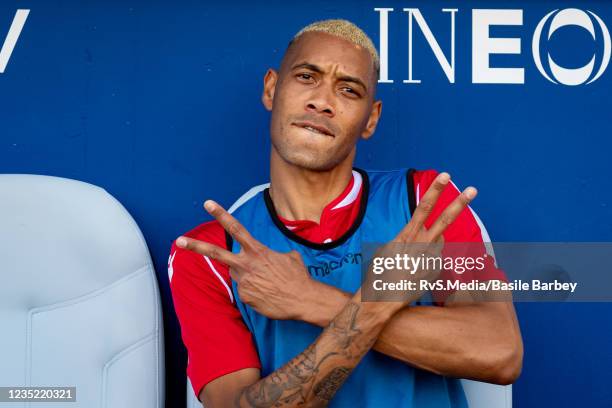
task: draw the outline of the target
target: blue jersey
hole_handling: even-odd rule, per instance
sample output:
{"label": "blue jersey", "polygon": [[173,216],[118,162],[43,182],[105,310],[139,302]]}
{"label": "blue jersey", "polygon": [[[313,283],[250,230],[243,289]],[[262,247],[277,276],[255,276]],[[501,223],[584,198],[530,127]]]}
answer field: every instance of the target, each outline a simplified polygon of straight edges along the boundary
{"label": "blue jersey", "polygon": [[[361,285],[362,264],[363,260],[362,243],[381,243],[390,241],[409,221],[414,205],[414,196],[407,171],[364,171],[356,169],[362,175],[363,183],[359,215],[346,233],[333,242],[317,244],[305,240],[286,228],[277,215],[267,189],[257,193],[233,212],[233,216],[237,218],[255,238],[275,251],[286,252],[293,250],[299,252],[312,278],[350,293],[356,292]],[[332,407],[380,407],[461,408],[468,406],[459,380],[441,376],[411,367],[405,363],[370,349],[328,405]],[[322,332],[321,328],[301,321],[269,319],[242,302],[239,298],[235,280],[233,290],[237,305],[247,326],[253,335],[262,367],[262,376],[266,376],[278,369],[307,348]],[[235,254],[241,250],[238,242],[229,242],[229,246]]]}

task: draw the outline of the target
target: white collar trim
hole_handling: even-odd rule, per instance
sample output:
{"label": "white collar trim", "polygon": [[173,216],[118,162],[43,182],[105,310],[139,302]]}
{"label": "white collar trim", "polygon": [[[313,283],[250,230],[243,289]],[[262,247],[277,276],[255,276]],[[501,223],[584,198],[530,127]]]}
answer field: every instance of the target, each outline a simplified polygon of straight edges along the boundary
{"label": "white collar trim", "polygon": [[331,209],[334,210],[347,206],[353,203],[357,198],[361,189],[362,183],[363,183],[362,176],[359,172],[352,170],[353,180],[353,185],[350,191],[342,201]]}

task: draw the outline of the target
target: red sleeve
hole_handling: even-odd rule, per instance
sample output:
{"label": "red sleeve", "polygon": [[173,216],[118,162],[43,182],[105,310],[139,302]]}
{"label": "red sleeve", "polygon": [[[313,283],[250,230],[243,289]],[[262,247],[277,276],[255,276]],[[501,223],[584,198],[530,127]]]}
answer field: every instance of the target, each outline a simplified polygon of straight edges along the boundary
{"label": "red sleeve", "polygon": [[[259,358],[250,332],[243,322],[241,315],[235,304],[231,287],[231,280],[227,266],[198,254],[178,247],[173,242],[168,264],[171,291],[175,309],[181,328],[181,335],[188,352],[187,374],[197,397],[207,383],[226,374],[249,367],[260,368]],[[215,220],[201,225],[184,235],[201,240],[226,248],[225,235],[223,229]]]}
{"label": "red sleeve", "polygon": [[[480,256],[486,253],[485,266],[482,271],[467,271],[461,274],[443,270],[439,279],[455,281],[469,282],[473,280],[485,281],[496,280],[508,281],[504,272],[495,265],[495,260],[492,253],[488,253],[484,243],[490,241],[487,231],[471,208],[465,208],[457,218],[446,230],[443,234],[445,242],[468,243],[474,243],[464,246],[473,256]],[[425,224],[425,228],[430,228],[440,213],[461,193],[453,183],[450,184],[444,189]],[[423,171],[415,171],[412,176],[415,189],[415,196],[420,200],[438,174],[436,170],[427,170]],[[437,304],[443,304],[447,297],[451,295],[453,291],[437,291],[432,294]]]}

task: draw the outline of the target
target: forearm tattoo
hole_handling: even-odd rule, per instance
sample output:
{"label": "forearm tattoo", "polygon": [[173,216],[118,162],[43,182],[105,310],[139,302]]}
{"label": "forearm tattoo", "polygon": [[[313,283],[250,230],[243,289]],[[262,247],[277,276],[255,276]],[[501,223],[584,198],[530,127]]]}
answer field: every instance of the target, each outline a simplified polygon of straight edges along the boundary
{"label": "forearm tattoo", "polygon": [[[376,334],[364,335],[359,327],[357,318],[361,308],[360,304],[350,301],[334,319],[314,343],[284,366],[252,385],[244,389],[237,397],[235,403],[236,407],[257,407],[257,408],[298,406],[313,407],[322,407],[326,406],[363,356],[372,346],[376,340]],[[321,365],[327,361],[325,366]]]}

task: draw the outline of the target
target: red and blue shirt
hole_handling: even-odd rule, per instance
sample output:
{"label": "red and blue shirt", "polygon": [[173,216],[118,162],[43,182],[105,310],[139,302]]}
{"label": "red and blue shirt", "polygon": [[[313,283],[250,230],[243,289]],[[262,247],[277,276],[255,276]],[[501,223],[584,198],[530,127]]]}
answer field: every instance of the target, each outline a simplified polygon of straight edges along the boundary
{"label": "red and blue shirt", "polygon": [[[238,306],[239,300],[235,299],[228,267],[222,263],[177,247],[173,243],[168,266],[174,304],[181,327],[181,334],[188,351],[188,375],[197,396],[206,384],[214,379],[229,373],[249,367],[262,368],[257,340],[253,338],[253,327],[249,328]],[[360,172],[354,170],[352,179],[342,193],[325,207],[318,223],[307,220],[287,220],[273,213],[277,223],[292,235],[308,242],[326,246],[344,237],[355,224],[363,210],[364,178]],[[445,242],[472,242],[484,244],[489,238],[479,219],[471,209],[466,209],[444,233]],[[222,227],[215,221],[202,224],[184,235],[227,248],[228,242]],[[438,173],[430,171],[413,171],[408,173],[407,193],[417,204]],[[442,193],[426,225],[430,226],[440,213],[460,193],[452,183]],[[484,273],[479,272],[479,280],[495,279],[506,280],[504,274],[496,268],[491,257]],[[453,279],[469,281],[475,277],[467,273],[462,275],[453,275]]]}

